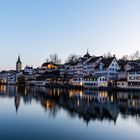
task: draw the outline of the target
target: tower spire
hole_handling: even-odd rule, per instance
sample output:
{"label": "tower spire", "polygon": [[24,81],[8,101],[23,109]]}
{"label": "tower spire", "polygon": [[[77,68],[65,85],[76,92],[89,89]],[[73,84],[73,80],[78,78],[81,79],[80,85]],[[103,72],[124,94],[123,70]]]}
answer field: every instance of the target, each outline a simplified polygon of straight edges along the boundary
{"label": "tower spire", "polygon": [[17,63],[21,63],[20,56],[21,55],[18,55],[18,59]]}
{"label": "tower spire", "polygon": [[88,49],[87,50],[87,54],[89,54]]}
{"label": "tower spire", "polygon": [[18,55],[18,59],[16,65],[16,69],[18,72],[22,70],[22,63],[20,59],[20,55]]}

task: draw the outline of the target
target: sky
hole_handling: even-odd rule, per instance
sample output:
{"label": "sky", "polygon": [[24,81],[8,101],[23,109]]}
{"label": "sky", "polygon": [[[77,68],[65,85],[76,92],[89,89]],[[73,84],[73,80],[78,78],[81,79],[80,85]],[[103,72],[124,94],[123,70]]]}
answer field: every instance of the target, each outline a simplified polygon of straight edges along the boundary
{"label": "sky", "polygon": [[23,66],[29,65],[33,65],[35,67],[41,66],[42,63],[48,58],[50,54],[57,53],[64,63],[64,61],[68,56],[70,54],[84,55],[88,48],[90,55],[103,55],[104,53],[111,52],[112,54],[116,54],[118,58],[125,54],[130,54],[140,49],[140,0],[0,0],[0,70],[7,69],[15,69],[15,64],[17,60],[18,55],[20,54]]}

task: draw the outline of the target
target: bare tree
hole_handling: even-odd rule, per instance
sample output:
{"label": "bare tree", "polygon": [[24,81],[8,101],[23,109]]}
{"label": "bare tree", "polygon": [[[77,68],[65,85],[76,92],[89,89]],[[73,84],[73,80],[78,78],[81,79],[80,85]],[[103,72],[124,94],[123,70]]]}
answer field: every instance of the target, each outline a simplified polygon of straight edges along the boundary
{"label": "bare tree", "polygon": [[134,55],[132,53],[129,57],[131,61],[132,60],[133,62],[134,58]]}
{"label": "bare tree", "polygon": [[121,59],[124,60],[128,60],[129,56],[127,55],[123,55]]}
{"label": "bare tree", "polygon": [[139,60],[140,58],[140,54],[139,50],[138,50],[134,52],[133,57],[135,60]]}
{"label": "bare tree", "polygon": [[50,62],[50,59],[48,58],[46,58],[46,62]]}
{"label": "bare tree", "polygon": [[66,62],[69,63],[74,63],[78,61],[79,60],[79,56],[74,54],[70,54],[67,59]]}
{"label": "bare tree", "polygon": [[122,55],[124,56],[120,59],[125,60],[129,60],[129,59],[133,61],[134,60],[140,60],[140,53],[138,49],[137,52],[136,50],[133,54],[127,55]]}
{"label": "bare tree", "polygon": [[50,58],[46,58],[46,62],[52,62],[56,64],[61,64],[61,58],[60,60],[58,56],[55,52],[54,54],[52,54],[51,53]]}
{"label": "bare tree", "polygon": [[110,52],[108,52],[102,56],[105,58],[109,58],[113,56]]}
{"label": "bare tree", "polygon": [[51,54],[50,57],[50,61],[56,64],[61,64],[61,58],[60,60],[58,56],[55,52],[54,54]]}

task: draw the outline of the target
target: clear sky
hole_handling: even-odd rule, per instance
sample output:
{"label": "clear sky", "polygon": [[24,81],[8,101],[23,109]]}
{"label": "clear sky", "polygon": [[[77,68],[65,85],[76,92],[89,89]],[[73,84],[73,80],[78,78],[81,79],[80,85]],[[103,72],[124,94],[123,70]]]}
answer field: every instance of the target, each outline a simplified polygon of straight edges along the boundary
{"label": "clear sky", "polygon": [[0,70],[5,69],[14,69],[18,54],[20,54],[24,66],[27,64],[32,65],[35,67],[41,65],[49,55],[53,53],[57,53],[64,61],[70,53],[74,53],[80,55],[85,54],[87,49],[89,49],[89,52],[93,55],[101,55],[105,53],[110,52],[120,58],[124,54],[131,54],[136,50],[140,50],[140,0],[0,0]]}

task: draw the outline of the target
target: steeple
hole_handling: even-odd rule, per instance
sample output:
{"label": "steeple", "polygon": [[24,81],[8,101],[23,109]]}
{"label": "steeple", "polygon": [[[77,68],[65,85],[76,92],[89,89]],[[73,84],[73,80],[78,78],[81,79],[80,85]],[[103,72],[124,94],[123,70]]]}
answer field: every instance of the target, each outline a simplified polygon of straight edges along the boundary
{"label": "steeple", "polygon": [[19,54],[18,57],[17,63],[21,63],[20,56]]}
{"label": "steeple", "polygon": [[18,72],[22,70],[22,63],[20,59],[20,55],[19,54],[18,59],[16,63],[16,71],[18,71]]}

